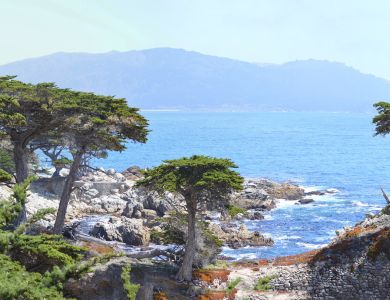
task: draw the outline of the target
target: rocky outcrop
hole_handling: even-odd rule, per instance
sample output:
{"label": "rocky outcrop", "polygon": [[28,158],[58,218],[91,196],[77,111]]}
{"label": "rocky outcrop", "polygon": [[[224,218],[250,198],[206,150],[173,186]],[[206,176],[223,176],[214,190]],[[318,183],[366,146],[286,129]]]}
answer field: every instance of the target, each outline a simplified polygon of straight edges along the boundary
{"label": "rocky outcrop", "polygon": [[270,238],[265,237],[258,232],[257,231],[253,232],[248,230],[245,225],[241,225],[237,228],[236,226],[227,224],[220,226],[219,224],[211,223],[210,228],[214,234],[228,246],[235,249],[248,246],[252,246],[256,247],[263,246],[272,246],[275,242]]}
{"label": "rocky outcrop", "polygon": [[79,279],[71,279],[65,283],[64,288],[65,293],[69,296],[74,297],[80,300],[104,300],[108,299],[115,300],[129,300],[123,286],[123,282],[121,278],[121,275],[123,267],[134,262],[126,258],[112,259],[109,263],[98,265],[92,268],[92,270]]}
{"label": "rocky outcrop", "polygon": [[376,216],[371,216],[355,226],[338,232],[339,237],[329,245],[321,249],[306,263],[300,263],[289,266],[281,267],[271,285],[275,290],[297,290],[306,291],[308,295],[306,299],[390,299],[389,293],[390,287],[390,215],[380,214]]}
{"label": "rocky outcrop", "polygon": [[193,299],[189,293],[189,285],[185,283],[180,283],[175,280],[175,275],[177,271],[177,267],[171,265],[146,262],[142,262],[124,257],[111,259],[109,262],[95,266],[86,274],[77,280],[71,279],[64,285],[65,295],[81,300],[129,300],[123,287],[123,282],[121,276],[124,267],[131,264],[131,282],[140,286],[135,300],[146,300],[153,299],[153,294],[158,291],[164,291],[168,298],[174,300]]}
{"label": "rocky outcrop", "polygon": [[112,217],[106,222],[100,222],[95,225],[90,232],[92,236],[103,239],[109,241],[116,241],[123,242],[129,245],[136,246],[147,246],[150,240],[150,236],[149,229],[143,225],[143,219],[131,219],[124,217],[118,218]]}
{"label": "rocky outcrop", "polygon": [[299,186],[289,183],[278,183],[265,179],[250,179],[245,181],[243,192],[232,194],[232,204],[247,209],[256,209],[269,210],[275,208],[277,199],[298,200],[305,198],[305,191]]}

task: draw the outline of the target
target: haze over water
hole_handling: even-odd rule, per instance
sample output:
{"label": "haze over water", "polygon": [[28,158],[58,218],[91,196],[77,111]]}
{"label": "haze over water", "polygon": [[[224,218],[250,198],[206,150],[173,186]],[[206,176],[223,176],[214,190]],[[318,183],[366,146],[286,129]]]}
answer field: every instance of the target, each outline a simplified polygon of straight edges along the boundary
{"label": "haze over water", "polygon": [[131,144],[124,153],[112,153],[107,160],[98,161],[97,165],[114,168],[121,171],[132,165],[147,167],[155,166],[163,160],[198,154],[230,158],[239,165],[239,171],[243,176],[253,178],[264,177],[278,181],[292,181],[303,186],[316,189],[335,188],[340,192],[332,195],[314,197],[315,203],[306,205],[297,205],[287,202],[266,215],[266,220],[246,222],[250,230],[257,230],[275,238],[275,246],[268,248],[248,248],[237,250],[226,249],[224,253],[238,257],[271,257],[297,253],[318,247],[330,241],[335,235],[335,231],[347,225],[352,225],[361,220],[367,212],[377,212],[385,203],[380,191],[381,186],[390,193],[390,138],[373,137],[374,127],[371,122],[373,114],[346,113],[282,112],[238,113],[224,113],[156,112],[142,112],[150,121],[151,132],[148,141],[145,145]]}

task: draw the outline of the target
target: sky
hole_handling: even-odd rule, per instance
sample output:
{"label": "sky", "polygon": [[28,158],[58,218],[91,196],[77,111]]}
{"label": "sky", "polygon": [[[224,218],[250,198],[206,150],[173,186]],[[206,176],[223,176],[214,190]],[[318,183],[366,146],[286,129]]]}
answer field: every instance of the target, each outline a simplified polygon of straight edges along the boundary
{"label": "sky", "polygon": [[261,63],[277,63],[305,59],[323,59],[345,63],[362,71],[390,80],[390,1],[386,0],[214,0],[66,0],[0,0],[0,23],[1,27],[0,50],[0,64],[27,58],[40,56],[58,52],[89,52],[94,53],[165,47],[181,48],[208,54]]}

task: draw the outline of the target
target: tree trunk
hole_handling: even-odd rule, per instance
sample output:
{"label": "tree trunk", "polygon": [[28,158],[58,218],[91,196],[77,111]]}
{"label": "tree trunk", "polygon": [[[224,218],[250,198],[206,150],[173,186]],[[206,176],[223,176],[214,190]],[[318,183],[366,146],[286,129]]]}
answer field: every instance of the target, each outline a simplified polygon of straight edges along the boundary
{"label": "tree trunk", "polygon": [[189,203],[187,203],[188,217],[188,235],[186,244],[185,249],[185,253],[182,265],[181,266],[177,275],[177,279],[181,281],[185,280],[186,281],[191,281],[192,277],[192,272],[193,262],[195,254],[196,248],[196,236],[195,232],[196,222],[196,201],[192,201]]}
{"label": "tree trunk", "polygon": [[14,143],[14,148],[13,150],[15,167],[16,171],[16,181],[17,183],[21,183],[27,179],[28,175],[28,159],[25,146],[24,148],[22,144],[22,143],[17,142],[19,143]]}
{"label": "tree trunk", "polygon": [[61,196],[56,218],[53,232],[56,234],[61,234],[64,226],[67,209],[70,198],[73,188],[74,182],[76,178],[76,175],[80,166],[83,153],[82,151],[77,151],[75,155],[74,154],[74,159],[70,168],[69,175],[67,176]]}
{"label": "tree trunk", "polygon": [[[14,159],[16,174],[16,181],[17,183],[21,183],[25,181],[27,179],[28,175],[28,157],[26,149],[21,142],[14,142],[13,145],[14,146],[13,151]],[[18,216],[14,223],[15,228],[19,226],[22,223],[26,221],[27,217],[25,205],[24,204],[21,211],[20,211]]]}

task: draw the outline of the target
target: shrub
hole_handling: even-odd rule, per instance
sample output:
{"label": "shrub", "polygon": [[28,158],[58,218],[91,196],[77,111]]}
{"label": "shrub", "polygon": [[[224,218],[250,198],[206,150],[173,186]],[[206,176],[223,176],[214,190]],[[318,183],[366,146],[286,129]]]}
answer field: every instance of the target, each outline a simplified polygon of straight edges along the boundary
{"label": "shrub", "polygon": [[20,264],[14,261],[6,255],[0,254],[0,299],[6,300],[23,299],[34,300],[47,299],[60,300],[65,299],[61,291],[58,290],[56,286],[47,285],[46,275],[34,272],[29,272]]}
{"label": "shrub", "polygon": [[259,291],[267,291],[272,289],[272,287],[273,286],[269,285],[270,281],[278,277],[276,276],[266,276],[264,277],[260,277],[257,282],[254,288],[254,290]]}
{"label": "shrub", "polygon": [[123,267],[121,275],[121,280],[122,278],[124,288],[127,294],[129,300],[135,300],[136,298],[136,296],[140,286],[139,284],[132,284],[130,280],[130,274],[131,268],[128,264],[128,266]]}
{"label": "shrub", "polygon": [[227,283],[227,285],[226,292],[230,293],[233,289],[234,290],[241,281],[242,279],[239,277]]}
{"label": "shrub", "polygon": [[230,204],[226,206],[227,212],[231,218],[233,218],[237,216],[239,214],[245,214],[246,212],[246,210],[242,208],[241,208]]}

